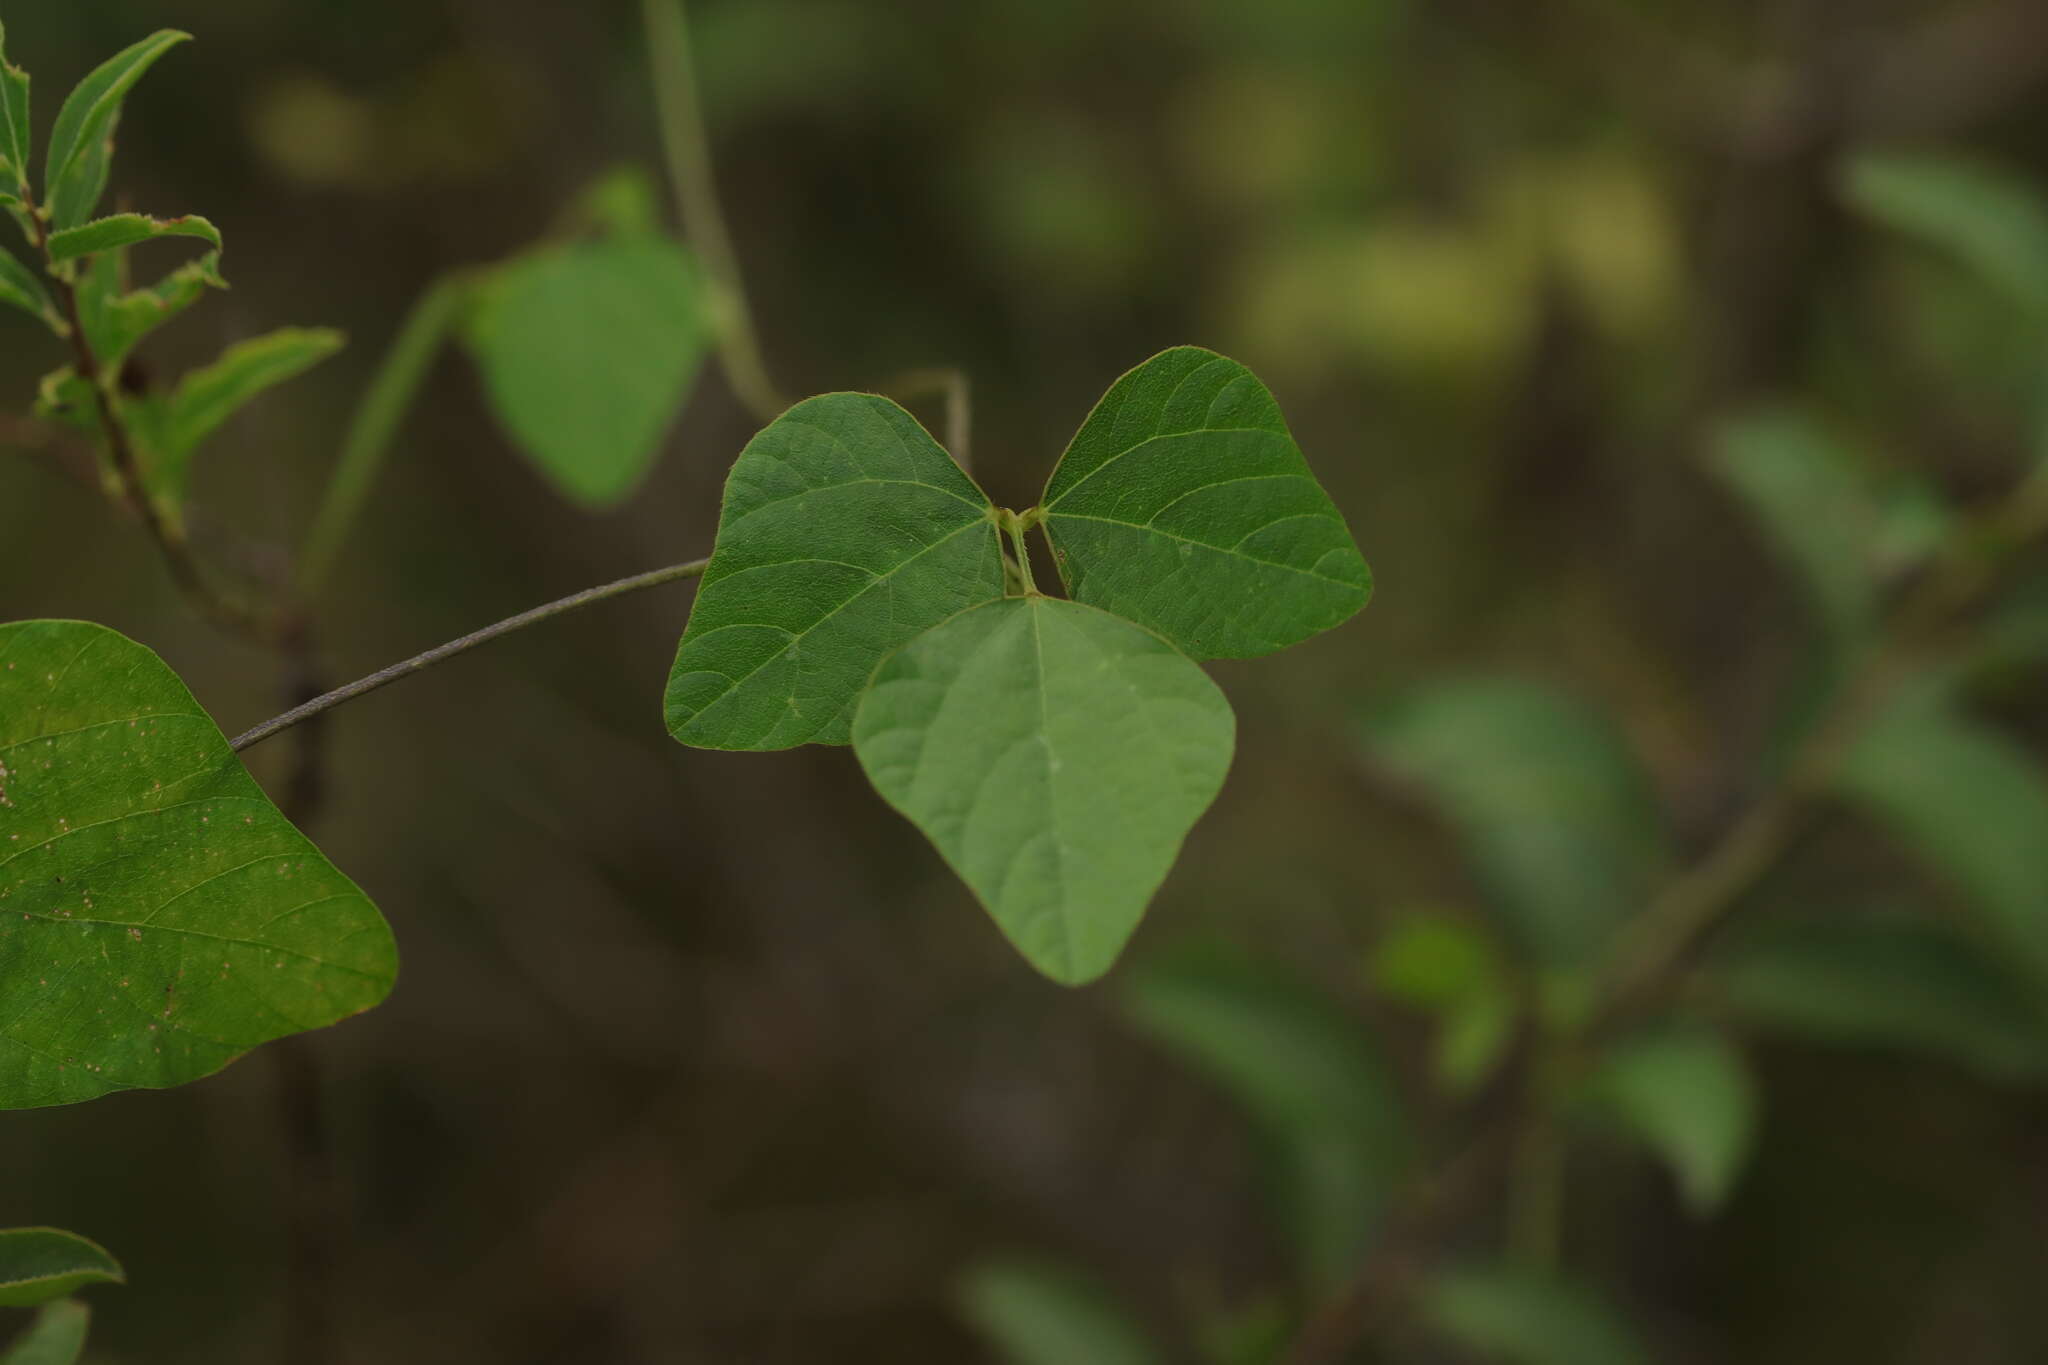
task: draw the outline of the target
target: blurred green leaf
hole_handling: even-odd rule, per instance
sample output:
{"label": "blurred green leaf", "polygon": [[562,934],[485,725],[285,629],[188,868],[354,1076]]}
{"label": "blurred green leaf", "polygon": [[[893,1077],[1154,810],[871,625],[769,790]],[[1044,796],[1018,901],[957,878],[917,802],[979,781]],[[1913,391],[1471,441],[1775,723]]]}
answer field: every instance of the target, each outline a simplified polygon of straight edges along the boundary
{"label": "blurred green leaf", "polygon": [[1361,1021],[1332,1005],[1319,991],[1296,978],[1215,948],[1164,955],[1135,969],[1122,994],[1124,1010],[1134,1025],[1207,1077],[1247,1111],[1266,1149],[1283,1227],[1294,1242],[1309,1282],[1327,1288],[1352,1270],[1375,1230],[1412,1155],[1412,1141],[1392,1074]]}
{"label": "blurred green leaf", "polygon": [[0,1365],[73,1365],[82,1355],[90,1321],[90,1310],[84,1303],[74,1300],[61,1300],[44,1306],[23,1334],[14,1341],[0,1357]]}
{"label": "blurred green leaf", "polygon": [[1199,347],[1178,347],[1159,354],[1119,378],[1095,408],[1054,469],[1043,496],[1044,523],[1070,596],[1155,629],[1196,659],[1255,657],[1290,646],[1343,622],[1367,604],[1372,577],[1337,509],[1314,478],[1267,388],[1242,365]]}
{"label": "blurred green leaf", "polygon": [[375,1005],[389,992],[397,967],[392,935],[375,908],[269,801],[178,677],[149,650],[107,628],[80,622],[36,621],[0,625],[0,844],[0,996],[9,1002],[9,1024],[0,1039],[0,1109],[80,1102],[121,1088],[167,1088],[209,1075],[264,1041],[334,1023]]}
{"label": "blurred green leaf", "polygon": [[18,186],[25,194],[30,188],[30,153],[31,141],[30,100],[31,79],[27,72],[8,61],[5,54],[5,26],[0,24],[0,173],[5,173],[9,186]]}
{"label": "blurred green leaf", "polygon": [[1740,1020],[1772,1032],[1826,1044],[1903,1049],[1940,1055],[1999,1082],[2032,1079],[2048,1071],[2048,1028],[2019,985],[1952,930],[1924,919],[1890,915],[1781,920],[1722,953],[1707,977],[1708,990]]}
{"label": "blurred green leaf", "polygon": [[665,714],[669,734],[686,745],[726,749],[778,749],[805,743],[847,743],[860,694],[885,655],[958,612],[1002,596],[1004,587],[1000,541],[989,499],[904,409],[877,395],[827,394],[798,403],[748,442],[728,477],[713,556],[703,578],[666,687]]}
{"label": "blurred green leaf", "polygon": [[653,177],[639,164],[626,164],[611,168],[586,187],[562,213],[560,228],[569,235],[592,231],[611,237],[646,238],[661,235],[660,191]]}
{"label": "blurred green leaf", "polygon": [[1828,431],[1809,415],[1790,407],[1756,409],[1723,422],[1716,434],[1711,468],[1743,502],[1798,580],[1838,658],[1868,642],[1877,618],[1878,596],[1875,576],[1879,538],[1886,528],[1869,478]]}
{"label": "blurred green leaf", "polygon": [[1439,807],[1461,838],[1479,881],[1521,947],[1547,967],[1585,966],[1601,950],[1613,929],[1642,906],[1665,862],[1665,845],[1652,794],[1632,753],[1605,715],[1548,687],[1506,679],[1476,679],[1432,684],[1377,710],[1362,727],[1366,751],[1378,765],[1414,785]]}
{"label": "blurred green leaf", "polygon": [[98,417],[94,389],[69,366],[51,372],[40,378],[34,412],[42,420],[56,422],[76,430],[90,433],[98,430]]}
{"label": "blurred green leaf", "polygon": [[152,492],[173,507],[182,504],[192,456],[202,442],[239,411],[269,389],[292,378],[338,351],[345,342],[341,332],[324,328],[286,328],[230,346],[213,364],[187,373],[163,406],[144,423],[153,436],[155,462],[150,471]]}
{"label": "blurred green leaf", "polygon": [[1208,1311],[1196,1325],[1195,1333],[1198,1352],[1209,1365],[1270,1365],[1280,1359],[1295,1324],[1282,1295],[1269,1291],[1233,1307]]}
{"label": "blurred green leaf", "polygon": [[47,326],[55,327],[60,321],[46,290],[35,274],[11,252],[0,248],[0,301],[14,306],[35,317]]}
{"label": "blurred green leaf", "polygon": [[1080,603],[1034,595],[1006,598],[971,608],[918,635],[881,663],[861,698],[851,733],[857,757],[879,794],[921,829],[980,899],[1014,946],[1042,973],[1064,984],[1079,985],[1106,973],[1132,934],[1191,828],[1220,790],[1234,750],[1234,717],[1220,688],[1170,643],[1140,626]]}
{"label": "blurred green leaf", "polygon": [[565,495],[589,507],[609,507],[629,495],[645,477],[701,363],[713,332],[706,286],[691,257],[679,245],[663,239],[627,237],[544,248],[497,268],[481,285],[466,334],[494,411],[516,444]]}
{"label": "blurred green leaf", "polygon": [[1994,289],[2035,315],[2048,313],[2048,202],[2027,178],[1971,156],[1940,150],[1888,151],[1869,150],[1848,159],[1843,182],[1848,203],[1877,222],[1945,251],[1984,278]]}
{"label": "blurred green leaf", "polygon": [[76,86],[62,106],[52,128],[45,171],[45,195],[56,230],[73,228],[90,215],[104,186],[111,136],[125,95],[158,58],[191,35],[173,30],[160,30],[104,62]]}
{"label": "blurred green leaf", "polygon": [[1455,1092],[1467,1092],[1493,1071],[1511,1042],[1517,1007],[1512,973],[1488,938],[1471,926],[1439,916],[1418,917],[1396,926],[1377,946],[1370,964],[1371,980],[1385,994],[1438,1016],[1435,1064],[1438,1077]]}
{"label": "blurred green leaf", "polygon": [[1740,1052],[1722,1036],[1702,1026],[1675,1023],[1613,1043],[1602,1053],[1589,1081],[1590,1094],[1673,1169],[1686,1205],[1696,1215],[1708,1215],[1724,1201],[1753,1148],[1758,1118],[1759,1095]]}
{"label": "blurred green leaf", "polygon": [[222,246],[222,239],[216,227],[208,219],[192,214],[164,221],[135,213],[123,213],[95,220],[86,224],[53,233],[47,245],[51,260],[61,262],[92,254],[109,251],[165,236],[181,236],[204,240],[218,251]]}
{"label": "blurred green leaf", "polygon": [[1033,1261],[1010,1260],[982,1263],[964,1276],[957,1295],[961,1315],[1012,1365],[1159,1365],[1164,1359],[1140,1323],[1095,1281],[1066,1267]]}
{"label": "blurred green leaf", "polygon": [[90,1284],[125,1282],[122,1267],[103,1247],[79,1235],[54,1228],[32,1227],[0,1229],[0,1308],[31,1307],[64,1297]]}
{"label": "blurred green leaf", "polygon": [[1493,1360],[1521,1365],[1648,1365],[1651,1356],[1626,1321],[1598,1295],[1583,1286],[1536,1273],[1503,1267],[1461,1269],[1439,1276],[1423,1295],[1423,1313],[1441,1333]]}
{"label": "blurred green leaf", "polygon": [[2048,788],[2034,760],[2019,744],[1954,709],[1942,688],[1923,686],[1908,691],[1870,726],[1850,750],[1837,778],[1838,789],[1898,836],[1967,898],[1985,925],[2013,950],[2032,981],[2048,981]]}

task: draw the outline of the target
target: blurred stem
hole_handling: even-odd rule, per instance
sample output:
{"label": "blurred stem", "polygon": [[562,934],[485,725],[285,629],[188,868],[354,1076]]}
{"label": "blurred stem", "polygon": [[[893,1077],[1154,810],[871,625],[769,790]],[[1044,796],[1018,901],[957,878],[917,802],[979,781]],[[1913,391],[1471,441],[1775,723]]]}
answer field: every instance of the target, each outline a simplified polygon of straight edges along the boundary
{"label": "blurred stem", "polygon": [[641,0],[662,142],[685,234],[705,264],[722,306],[718,331],[721,362],[736,397],[763,422],[774,420],[788,405],[769,378],[732,241],[718,195],[693,62],[691,40],[682,0]]}
{"label": "blurred stem", "polygon": [[1565,1067],[1552,1039],[1539,1039],[1525,1069],[1521,1095],[1522,1119],[1513,1154],[1514,1167],[1509,1186],[1506,1237],[1509,1254],[1524,1265],[1542,1271],[1554,1270],[1558,1262],[1564,1216],[1566,1140],[1558,1112],[1558,1094]]}
{"label": "blurred stem", "polygon": [[972,473],[970,442],[972,418],[970,381],[965,372],[957,367],[932,367],[911,370],[898,375],[883,387],[883,394],[907,403],[927,396],[938,395],[944,399],[945,421],[945,447],[964,472]]}
{"label": "blurred stem", "polygon": [[466,635],[309,700],[233,739],[232,748],[238,752],[292,727],[309,721],[340,705],[510,633],[572,611],[639,590],[701,575],[710,561],[699,559],[590,588],[532,609]]}
{"label": "blurred stem", "polygon": [[471,276],[460,273],[443,276],[432,284],[415,303],[358,406],[338,460],[300,555],[298,578],[299,591],[310,596],[319,590],[383,465],[400,423],[418,394],[469,293]]}

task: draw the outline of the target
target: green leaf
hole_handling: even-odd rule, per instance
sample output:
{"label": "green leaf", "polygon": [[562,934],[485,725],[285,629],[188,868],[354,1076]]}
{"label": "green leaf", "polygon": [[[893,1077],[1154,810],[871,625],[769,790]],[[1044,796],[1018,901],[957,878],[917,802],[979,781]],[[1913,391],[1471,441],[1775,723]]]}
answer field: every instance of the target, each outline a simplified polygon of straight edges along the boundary
{"label": "green leaf", "polygon": [[196,302],[207,290],[228,288],[218,271],[219,253],[210,251],[198,259],[185,264],[148,288],[122,293],[117,285],[102,291],[93,308],[85,309],[81,298],[88,335],[103,366],[115,371],[138,343]]}
{"label": "green leaf", "polygon": [[1368,602],[1373,579],[1339,512],[1310,472],[1269,391],[1242,365],[1199,347],[1164,351],[1121,377],[1095,408],[1060,460],[1043,494],[1044,523],[1070,596],[1152,627],[1196,659],[1254,657],[1284,648],[1345,621]]}
{"label": "green leaf", "polygon": [[1524,1365],[1647,1365],[1651,1358],[1628,1324],[1603,1299],[1582,1286],[1528,1271],[1492,1267],[1463,1269],[1440,1275],[1423,1295],[1423,1313],[1442,1333],[1481,1353],[1489,1360]]}
{"label": "green leaf", "polygon": [[1938,690],[1924,688],[1908,692],[1873,723],[1850,751],[1837,776],[1837,789],[1890,829],[1960,892],[2032,980],[2048,982],[2048,787],[2030,756],[2015,742],[1955,710]]}
{"label": "green leaf", "polygon": [[1461,838],[1482,888],[1523,949],[1550,967],[1584,966],[1602,949],[1614,928],[1642,906],[1665,863],[1666,849],[1653,794],[1626,743],[1606,716],[1565,693],[1505,678],[1436,683],[1379,710],[1365,725],[1362,736],[1371,759],[1436,803]]}
{"label": "green leaf", "polygon": [[688,252],[673,242],[655,238],[625,238],[548,247],[503,265],[485,280],[466,333],[494,411],[518,447],[567,496],[590,507],[612,506],[630,494],[648,473],[711,341],[706,285]]}
{"label": "green leaf", "polygon": [[60,320],[44,287],[35,274],[13,253],[0,249],[0,300],[34,316],[47,326],[56,327]]}
{"label": "green leaf", "polygon": [[658,184],[642,165],[624,164],[607,170],[581,192],[561,214],[560,229],[570,235],[592,230],[615,237],[656,237],[662,232]]}
{"label": "green leaf", "polygon": [[10,182],[25,192],[30,188],[30,148],[31,142],[30,97],[31,82],[29,74],[5,59],[5,27],[0,25],[0,171],[10,177]]}
{"label": "green leaf", "polygon": [[1970,156],[1944,151],[1865,151],[1848,160],[1842,185],[1849,204],[1884,225],[1947,252],[1986,280],[1994,289],[2034,314],[2048,313],[2048,203],[2025,176]]}
{"label": "green leaf", "polygon": [[104,627],[81,622],[37,621],[0,625],[0,931],[0,998],[9,1002],[0,1034],[0,1109],[84,1101],[121,1088],[164,1088],[207,1076],[262,1042],[337,1022],[381,1002],[393,983],[397,959],[389,930],[375,908],[268,800],[177,676],[146,648]]}
{"label": "green leaf", "polygon": [[46,199],[52,207],[54,226],[59,229],[74,227],[93,211],[106,177],[108,146],[124,97],[147,69],[170,48],[190,38],[188,33],[162,29],[109,59],[82,80],[65,101],[52,128],[45,173]]}
{"label": "green leaf", "polygon": [[1438,1018],[1435,1064],[1438,1077],[1455,1092],[1468,1092],[1492,1072],[1512,1040],[1517,1007],[1513,977],[1491,942],[1473,927],[1437,916],[1415,918],[1395,927],[1379,944],[1370,963],[1370,976],[1384,994],[1432,1013]]}
{"label": "green leaf", "polygon": [[1829,1045],[1910,1050],[1948,1058],[1993,1081],[2034,1080],[2048,1072],[2048,1029],[2022,986],[1949,928],[1914,917],[1883,915],[1781,921],[1723,952],[1705,981],[1712,996],[1744,1023],[1775,1033]]}
{"label": "green leaf", "polygon": [[44,375],[40,381],[34,410],[38,419],[57,422],[82,432],[93,433],[100,428],[94,388],[68,366]]}
{"label": "green leaf", "polygon": [[1065,1268],[1036,1261],[1006,1260],[977,1265],[964,1276],[957,1295],[961,1316],[1012,1365],[1157,1365],[1164,1360],[1141,1325],[1094,1280]]}
{"label": "green leaf", "polygon": [[1798,580],[1838,658],[1868,642],[1878,617],[1877,577],[1879,545],[1888,528],[1870,480],[1838,442],[1809,415],[1792,408],[1758,409],[1723,422],[1716,434],[1711,468],[1744,503]]}
{"label": "green leaf", "polygon": [[12,1343],[0,1360],[0,1365],[73,1365],[82,1355],[90,1321],[90,1310],[84,1303],[74,1300],[62,1300],[43,1307],[26,1331]]}
{"label": "green leaf", "polygon": [[222,239],[214,225],[202,216],[190,215],[164,220],[135,213],[122,213],[53,233],[47,245],[51,260],[60,262],[91,254],[113,250],[161,237],[177,236],[203,239],[218,251],[222,246]]}
{"label": "green leaf", "polygon": [[1701,1217],[1714,1211],[1725,1199],[1747,1159],[1755,1138],[1760,1097],[1739,1052],[1719,1034],[1700,1026],[1673,1024],[1610,1044],[1600,1059],[1589,1082],[1592,1097],[1673,1168],[1687,1209]]}
{"label": "green leaf", "polygon": [[1122,995],[1125,1014],[1141,1029],[1228,1093],[1249,1115],[1261,1139],[1281,1220],[1300,1256],[1307,1280],[1326,1289],[1356,1267],[1409,1163],[1413,1147],[1391,1070],[1360,1020],[1337,1008],[1305,982],[1221,951],[1201,947],[1150,961],[1134,972]]}
{"label": "green leaf", "polygon": [[192,455],[204,440],[251,401],[269,389],[292,378],[338,351],[345,342],[341,332],[324,328],[286,328],[230,346],[213,364],[185,374],[160,415],[145,424],[153,430],[156,462],[149,472],[152,492],[173,505],[182,502]]}
{"label": "green leaf", "polygon": [[864,394],[829,394],[800,402],[755,436],[736,461],[726,485],[718,535],[667,685],[665,712],[669,733],[684,744],[718,749],[778,749],[809,742],[846,743],[859,696],[885,655],[955,613],[1002,596],[1002,555],[989,500],[908,413],[887,399]]}
{"label": "green leaf", "polygon": [[1050,978],[1073,986],[1096,978],[1109,969],[1174,861],[1186,833],[1219,791],[1233,751],[1234,717],[1216,684],[1165,640],[1128,622],[1078,603],[1033,596],[995,601],[963,612],[918,636],[880,664],[852,726],[855,752],[876,790],[927,835],[1027,959]]}
{"label": "green leaf", "polygon": [[103,1247],[79,1235],[53,1228],[33,1227],[0,1229],[0,1308],[31,1307],[64,1297],[89,1284],[125,1282],[122,1266]]}

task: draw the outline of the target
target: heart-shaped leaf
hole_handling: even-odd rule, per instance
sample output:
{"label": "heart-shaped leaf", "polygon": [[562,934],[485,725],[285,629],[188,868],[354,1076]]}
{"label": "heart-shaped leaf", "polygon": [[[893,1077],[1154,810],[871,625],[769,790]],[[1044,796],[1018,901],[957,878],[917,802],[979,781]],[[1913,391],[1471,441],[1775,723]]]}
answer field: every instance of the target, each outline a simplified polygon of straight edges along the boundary
{"label": "heart-shaped leaf", "polygon": [[983,902],[1012,943],[1043,973],[1067,985],[1087,982],[1109,969],[1174,861],[1186,833],[1219,791],[1234,749],[1234,717],[1220,689],[1170,643],[1147,630],[1083,604],[1034,596],[996,601],[968,610],[917,637],[881,665],[859,708],[852,732],[857,755],[878,792],[922,830]]}
{"label": "heart-shaped leaf", "polygon": [[989,499],[905,410],[876,395],[841,393],[814,397],[796,405],[757,435],[736,461],[726,486],[718,536],[668,683],[665,706],[668,731],[683,744],[718,749],[779,749],[809,742],[847,743],[857,699],[883,657],[925,629],[1004,592],[1000,544]]}
{"label": "heart-shaped leaf", "polygon": [[1098,404],[1055,467],[1042,499],[1047,531],[1070,596],[1152,627],[1195,658],[1245,658],[1274,652],[1339,624],[1362,608],[1371,594],[1372,576],[1338,511],[1312,475],[1268,390],[1242,365],[1199,347],[1180,347],[1161,353],[1121,377]]}
{"label": "heart-shaped leaf", "polygon": [[167,1087],[207,1076],[262,1042],[337,1022],[381,1002],[396,976],[396,955],[390,931],[375,908],[268,800],[177,676],[148,649],[104,627],[81,622],[39,621],[0,625],[0,1001],[0,1109],[78,1102],[118,1089]]}
{"label": "heart-shaped leaf", "polygon": [[124,1282],[123,1268],[102,1246],[76,1234],[54,1228],[32,1227],[0,1229],[0,1308],[31,1307],[63,1297],[90,1284]]}
{"label": "heart-shaped leaf", "polygon": [[495,412],[522,451],[565,495],[592,507],[609,506],[629,495],[645,477],[700,365],[710,339],[704,284],[690,256],[678,244],[657,238],[620,238],[544,248],[503,265],[484,282],[466,334]]}

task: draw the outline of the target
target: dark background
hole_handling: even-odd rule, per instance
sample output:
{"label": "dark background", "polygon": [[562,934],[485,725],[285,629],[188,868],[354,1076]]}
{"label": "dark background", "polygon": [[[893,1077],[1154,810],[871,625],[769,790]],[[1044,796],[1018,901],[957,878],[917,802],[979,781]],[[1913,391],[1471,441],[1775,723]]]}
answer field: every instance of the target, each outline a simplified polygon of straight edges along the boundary
{"label": "dark background", "polygon": [[[1801,604],[1699,456],[1717,418],[1759,396],[1814,395],[1887,467],[1917,469],[1965,504],[2009,482],[2025,432],[1996,348],[1952,346],[1912,308],[1921,263],[1841,207],[1836,158],[1861,142],[1937,138],[2038,165],[2048,107],[2048,9],[2020,3],[1377,0],[707,0],[693,7],[720,179],[770,366],[790,393],[871,386],[912,365],[961,364],[975,379],[977,472],[1000,504],[1025,507],[1068,436],[1113,377],[1165,345],[1196,341],[1245,361],[1270,385],[1378,574],[1378,599],[1357,621],[1275,659],[1213,668],[1241,717],[1237,764],[1128,953],[1133,963],[1187,938],[1220,937],[1317,979],[1402,1059],[1423,1039],[1365,987],[1364,954],[1390,916],[1474,901],[1453,843],[1361,761],[1350,727],[1373,699],[1451,671],[1560,679],[1613,714],[1645,757],[1683,848],[1698,848],[1737,810],[1809,629]],[[1033,976],[912,829],[873,798],[846,749],[739,756],[682,750],[663,735],[657,703],[691,590],[677,584],[520,635],[339,712],[321,844],[394,922],[405,968],[389,1004],[316,1039],[348,1214],[332,1282],[348,1362],[958,1361],[984,1358],[952,1307],[959,1268],[989,1251],[1045,1251],[1091,1269],[1171,1338],[1190,1302],[1225,1301],[1286,1277],[1237,1112],[1122,1022],[1116,981],[1072,993]],[[286,322],[344,327],[350,350],[237,420],[197,476],[209,522],[290,544],[310,516],[350,407],[412,298],[440,271],[516,251],[607,166],[659,161],[637,11],[623,0],[46,0],[7,7],[9,55],[34,71],[41,127],[79,73],[156,26],[195,32],[129,99],[112,193],[142,209],[213,217],[233,286],[152,343],[146,362],[169,373]],[[1690,1223],[1647,1162],[1574,1168],[1573,1260],[1637,1311],[1670,1361],[2017,1362],[2047,1358],[2048,1113],[2037,1093],[1992,1089],[1935,1063],[1780,1046],[1758,1054],[1769,1102],[1758,1159],[1718,1220]],[[464,358],[449,355],[416,411],[319,611],[329,669],[349,677],[573,588],[708,552],[723,472],[756,425],[707,369],[652,480],[625,510],[592,516],[556,498],[499,434]],[[277,1359],[288,1163],[269,1051],[203,1084],[0,1121],[0,1221],[75,1227],[122,1256],[132,1285],[100,1294],[94,1361],[231,1362]],[[231,734],[279,709],[272,661],[213,633],[181,605],[138,527],[40,458],[0,457],[0,613],[102,620],[161,651]],[[1844,821],[1826,826],[1791,893],[1851,898],[1919,876],[1898,852]],[[0,397],[24,412],[56,345],[15,317],[0,321]],[[2038,671],[1997,702],[2018,733],[2048,738]]]}

